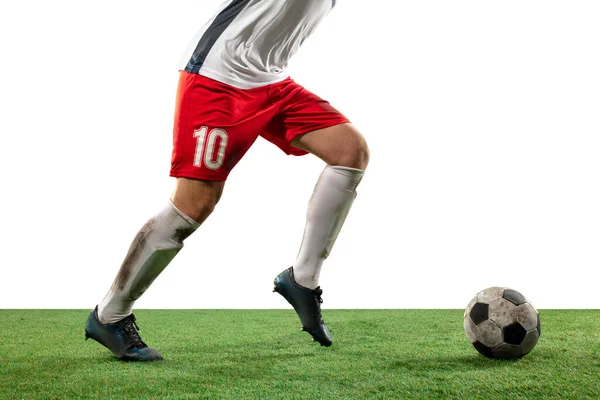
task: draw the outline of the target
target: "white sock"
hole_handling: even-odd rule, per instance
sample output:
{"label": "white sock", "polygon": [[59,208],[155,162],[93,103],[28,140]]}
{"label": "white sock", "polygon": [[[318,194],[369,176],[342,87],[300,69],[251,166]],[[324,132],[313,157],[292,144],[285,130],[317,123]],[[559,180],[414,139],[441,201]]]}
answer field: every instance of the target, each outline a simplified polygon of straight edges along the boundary
{"label": "white sock", "polygon": [[339,166],[326,166],[316,183],[313,194],[308,205],[306,225],[298,256],[293,266],[294,278],[299,285],[312,289],[317,287],[322,263],[329,255],[356,196],[356,188],[364,175],[364,171],[352,168]]}
{"label": "white sock", "polygon": [[98,306],[98,319],[104,324],[116,322],[131,314],[134,302],[139,298],[182,248],[184,240],[192,234],[199,226],[193,219],[184,214],[170,201],[167,206],[145,224],[135,237],[111,288],[103,300]]}

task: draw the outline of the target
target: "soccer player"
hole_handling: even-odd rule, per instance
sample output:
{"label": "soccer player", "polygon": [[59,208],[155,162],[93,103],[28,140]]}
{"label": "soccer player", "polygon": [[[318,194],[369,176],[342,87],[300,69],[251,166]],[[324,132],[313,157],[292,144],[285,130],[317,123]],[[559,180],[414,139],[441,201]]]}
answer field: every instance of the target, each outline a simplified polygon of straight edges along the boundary
{"label": "soccer player", "polygon": [[287,154],[300,156],[311,153],[326,163],[308,205],[305,230],[297,258],[291,267],[280,273],[274,280],[274,290],[283,296],[295,309],[304,330],[323,346],[331,346],[332,339],[321,315],[322,291],[318,283],[322,264],[329,254],[354,200],[369,159],[369,150],[364,138],[348,119],[326,101],[305,89],[289,77],[286,71],[289,60],[335,5],[335,0],[229,0],[222,4],[219,10],[197,33],[184,55],[180,70],[175,113],[171,175],[176,178],[175,188],[169,202],[142,227],[133,242],[108,293],[89,315],[85,327],[86,338],[92,338],[108,348],[120,359],[138,361],[160,360],[163,356],[158,351],[146,345],[139,335],[132,310],[134,303],[181,250],[185,241],[210,215],[220,198],[228,175],[259,136],[273,143]]}

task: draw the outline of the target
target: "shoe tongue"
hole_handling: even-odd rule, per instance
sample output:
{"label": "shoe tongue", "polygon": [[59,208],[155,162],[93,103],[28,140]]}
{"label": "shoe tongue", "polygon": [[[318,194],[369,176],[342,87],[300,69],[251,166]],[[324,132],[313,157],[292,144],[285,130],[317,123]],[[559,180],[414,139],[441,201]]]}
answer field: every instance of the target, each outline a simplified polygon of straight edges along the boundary
{"label": "shoe tongue", "polygon": [[130,315],[126,317],[115,323],[117,325],[126,325],[130,323],[131,322],[135,322],[135,318],[133,314],[130,314]]}

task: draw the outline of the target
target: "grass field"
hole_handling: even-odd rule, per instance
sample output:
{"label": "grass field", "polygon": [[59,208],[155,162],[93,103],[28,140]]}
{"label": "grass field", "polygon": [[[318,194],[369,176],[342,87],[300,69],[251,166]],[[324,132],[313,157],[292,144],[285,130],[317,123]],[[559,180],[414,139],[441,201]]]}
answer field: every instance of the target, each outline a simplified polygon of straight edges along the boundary
{"label": "grass field", "polygon": [[515,361],[489,360],[479,355],[467,340],[462,327],[462,310],[323,310],[334,339],[333,347],[325,348],[311,342],[309,334],[300,332],[296,314],[291,310],[140,310],[136,312],[143,339],[165,355],[165,361],[150,363],[127,363],[116,360],[110,352],[92,340],[84,341],[83,327],[88,310],[0,310],[0,399],[76,399],[81,398],[124,399],[408,399],[600,399],[600,310],[541,310],[542,337],[530,355]]}

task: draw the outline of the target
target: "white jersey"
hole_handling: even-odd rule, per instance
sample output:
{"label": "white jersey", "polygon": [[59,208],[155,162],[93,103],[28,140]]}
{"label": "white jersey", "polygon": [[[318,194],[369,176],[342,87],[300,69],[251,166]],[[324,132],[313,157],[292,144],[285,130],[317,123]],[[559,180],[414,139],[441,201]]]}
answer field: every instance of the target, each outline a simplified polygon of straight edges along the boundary
{"label": "white jersey", "polygon": [[296,53],[300,46],[335,5],[335,0],[229,0],[222,5],[218,13],[205,24],[196,35],[188,47],[181,61],[180,70],[196,73],[241,89],[249,89],[275,83],[287,78],[287,65],[292,55]]}

